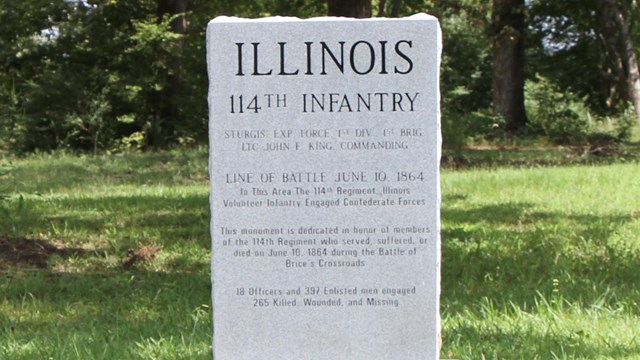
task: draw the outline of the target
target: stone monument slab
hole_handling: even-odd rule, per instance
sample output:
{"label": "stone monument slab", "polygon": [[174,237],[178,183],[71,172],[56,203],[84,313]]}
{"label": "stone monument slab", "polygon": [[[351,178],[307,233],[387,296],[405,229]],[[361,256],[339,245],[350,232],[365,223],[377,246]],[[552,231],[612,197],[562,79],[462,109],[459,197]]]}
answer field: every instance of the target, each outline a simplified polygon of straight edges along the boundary
{"label": "stone monument slab", "polygon": [[207,55],[209,76],[212,267],[214,327],[213,349],[216,360],[285,359],[342,360],[346,359],[387,360],[437,359],[439,352],[440,201],[439,178],[440,145],[439,74],[441,39],[437,18],[421,14],[402,19],[364,19],[320,18],[314,19],[270,18],[254,20],[220,17],[210,22],[207,32]]}

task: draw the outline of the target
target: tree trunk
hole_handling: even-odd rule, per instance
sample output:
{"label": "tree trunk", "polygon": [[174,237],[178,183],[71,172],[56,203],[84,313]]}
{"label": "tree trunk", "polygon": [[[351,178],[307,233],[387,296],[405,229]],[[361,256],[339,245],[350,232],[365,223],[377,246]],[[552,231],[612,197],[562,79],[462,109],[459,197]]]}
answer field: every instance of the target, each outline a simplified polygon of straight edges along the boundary
{"label": "tree trunk", "polygon": [[597,49],[601,51],[599,68],[601,85],[604,103],[607,109],[611,109],[615,108],[620,98],[627,99],[627,95],[623,61],[620,51],[618,30],[610,10],[601,0],[596,9],[598,15],[597,22],[593,28],[600,45]]}
{"label": "tree trunk", "polygon": [[[169,55],[168,64],[172,72],[168,74],[167,85],[159,96],[160,100],[159,109],[159,134],[155,134],[159,139],[153,142],[165,142],[170,139],[175,135],[176,125],[180,120],[180,113],[178,103],[178,97],[180,93],[180,87],[182,80],[182,65],[180,57],[181,50],[184,45],[184,39],[178,39],[178,53]],[[187,31],[187,19],[185,15],[190,4],[190,0],[158,0],[158,14],[159,20],[165,15],[173,16],[177,15],[171,22],[171,30],[175,33],[184,35]]]}
{"label": "tree trunk", "polygon": [[380,17],[385,17],[386,11],[385,13],[386,0],[379,0],[378,3],[378,12],[377,16]]}
{"label": "tree trunk", "polygon": [[618,58],[622,64],[622,74],[626,87],[627,94],[626,98],[631,101],[634,107],[638,122],[640,125],[640,72],[632,38],[625,18],[614,0],[599,0],[603,22],[604,33],[606,34],[609,29],[610,36],[604,36],[607,49],[616,49]]}
{"label": "tree trunk", "polygon": [[371,0],[328,0],[328,15],[331,16],[352,17],[355,18],[370,18],[372,13],[371,8]]}
{"label": "tree trunk", "polygon": [[390,17],[391,17],[395,18],[399,16],[400,10],[401,0],[392,0],[391,3]]}
{"label": "tree trunk", "polygon": [[492,84],[493,96],[493,107],[495,112],[505,117],[506,121],[506,132],[515,133],[525,128],[527,122],[524,104],[524,60],[525,7],[524,0],[493,0],[493,25],[494,29],[493,44],[493,80]]}

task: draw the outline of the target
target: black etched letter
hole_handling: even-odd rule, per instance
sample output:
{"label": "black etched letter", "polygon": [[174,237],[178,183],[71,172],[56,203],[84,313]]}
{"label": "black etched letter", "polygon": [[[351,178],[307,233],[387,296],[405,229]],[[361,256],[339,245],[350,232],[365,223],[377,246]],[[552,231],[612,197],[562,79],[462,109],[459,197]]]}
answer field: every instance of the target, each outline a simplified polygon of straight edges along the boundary
{"label": "black etched letter", "polygon": [[236,75],[239,76],[244,76],[244,74],[242,68],[242,46],[245,44],[243,43],[236,43],[238,50],[238,71]]}
{"label": "black etched letter", "polygon": [[306,75],[313,75],[312,68],[311,51],[311,47],[313,43],[314,42],[305,42],[306,47],[307,63],[307,70],[305,74]]}
{"label": "black etched letter", "polygon": [[403,44],[408,44],[410,49],[412,46],[412,42],[407,40],[402,40],[398,42],[397,42],[395,46],[395,50],[397,54],[401,57],[407,62],[408,66],[407,70],[399,70],[397,66],[394,68],[394,72],[398,74],[407,74],[412,71],[413,67],[413,63],[411,59],[403,52],[400,49],[400,44],[405,43]]}
{"label": "black etched letter", "polygon": [[258,67],[259,69],[258,60],[258,47],[261,43],[252,43],[253,47],[254,63],[254,70],[252,75],[271,75],[273,70],[269,70],[269,72],[265,73],[260,73]]}
{"label": "black etched letter", "polygon": [[322,48],[322,70],[321,75],[326,75],[325,58],[325,53],[328,53],[340,71],[340,72],[344,74],[344,47],[345,41],[340,41],[339,43],[341,47],[340,52],[340,60],[338,60],[334,54],[330,50],[325,42],[321,42]]}
{"label": "black etched letter", "polygon": [[380,74],[388,74],[386,67],[386,47],[387,41],[380,41],[381,49],[381,69]]}
{"label": "black etched letter", "polygon": [[[372,45],[365,41],[358,41],[352,45],[350,52],[350,62],[352,70],[356,73],[360,75],[364,75],[370,73],[374,67],[375,63],[375,51]],[[356,64],[355,57],[356,47],[360,44],[365,44],[368,46],[370,55],[370,62],[369,66],[366,71],[360,71],[356,68]]]}
{"label": "black etched letter", "polygon": [[287,73],[285,70],[285,48],[286,42],[279,42],[280,50],[280,70],[279,75],[296,75],[300,72],[297,68],[295,72]]}

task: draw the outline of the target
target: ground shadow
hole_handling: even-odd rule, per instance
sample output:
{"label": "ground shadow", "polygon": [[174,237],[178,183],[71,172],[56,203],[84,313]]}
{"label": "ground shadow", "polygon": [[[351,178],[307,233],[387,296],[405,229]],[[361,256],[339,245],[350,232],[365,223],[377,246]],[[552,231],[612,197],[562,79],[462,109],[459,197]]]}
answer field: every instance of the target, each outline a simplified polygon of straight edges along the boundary
{"label": "ground shadow", "polygon": [[[165,244],[197,239],[198,244],[205,249],[209,249],[209,207],[207,194],[182,196],[184,195],[169,196],[162,194],[155,196],[149,195],[112,196],[107,194],[83,198],[64,198],[51,200],[29,199],[24,208],[13,212],[11,216],[0,219],[0,233],[11,234],[12,237],[30,237],[34,234],[60,233],[91,234],[104,237],[115,236],[125,244],[129,246],[142,239],[129,239],[136,234],[154,234],[156,243]],[[39,201],[48,201],[48,206],[39,206]],[[106,235],[112,232],[116,235]]]}
{"label": "ground shadow", "polygon": [[444,206],[442,210],[442,291],[443,305],[458,309],[477,303],[479,299],[490,298],[498,307],[511,305],[528,306],[539,296],[551,296],[559,291],[568,299],[589,304],[600,300],[604,292],[613,293],[612,300],[626,298],[633,303],[633,297],[638,295],[637,283],[640,279],[635,269],[640,268],[640,254],[617,253],[610,240],[617,230],[633,219],[624,215],[601,216],[587,214],[573,215],[535,210],[532,204],[511,202],[503,204],[482,206],[472,209]]}
{"label": "ground shadow", "polygon": [[455,352],[447,354],[452,347],[451,342],[455,343],[457,339],[464,339],[465,344],[474,339],[473,357],[468,359],[528,359],[532,358],[541,359],[562,358],[575,359],[608,359],[631,358],[640,354],[640,342],[636,341],[625,345],[605,343],[601,345],[596,343],[591,339],[585,338],[581,332],[554,331],[554,329],[547,329],[547,331],[533,331],[524,325],[517,331],[506,331],[490,324],[481,328],[455,324],[447,336],[443,338],[443,356],[457,358]]}
{"label": "ground shadow", "polygon": [[0,271],[10,268],[16,268],[33,267],[41,269],[47,269],[50,257],[54,256],[58,256],[62,258],[68,258],[72,256],[81,256],[87,253],[89,250],[78,247],[70,247],[60,243],[56,243],[41,239],[30,239],[23,237],[9,237],[0,235]]}

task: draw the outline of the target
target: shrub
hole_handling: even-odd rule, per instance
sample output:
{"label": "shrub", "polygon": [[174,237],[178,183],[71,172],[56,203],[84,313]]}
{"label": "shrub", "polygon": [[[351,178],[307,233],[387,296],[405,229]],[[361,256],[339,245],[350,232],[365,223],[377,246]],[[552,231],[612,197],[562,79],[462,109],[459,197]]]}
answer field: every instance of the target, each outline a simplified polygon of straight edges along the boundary
{"label": "shrub", "polygon": [[626,103],[616,109],[613,116],[606,116],[601,119],[600,120],[597,125],[597,131],[603,132],[615,138],[618,142],[630,140],[632,135],[633,129],[636,125],[636,120],[637,120],[632,103]]}
{"label": "shrub", "polygon": [[525,87],[527,116],[530,130],[536,135],[541,135],[547,137],[551,143],[557,144],[580,145],[588,144],[618,143],[630,139],[636,119],[632,104],[625,103],[612,110],[608,115],[598,115],[590,112],[586,105],[586,99],[581,99],[569,91],[561,92],[558,87],[548,79],[538,75],[534,81],[527,81]]}
{"label": "shrub", "polygon": [[561,92],[550,80],[538,75],[534,81],[527,81],[525,85],[525,103],[529,127],[534,134],[546,136],[550,142],[557,144],[584,144],[588,136],[590,124],[592,119],[582,100],[570,92]]}

